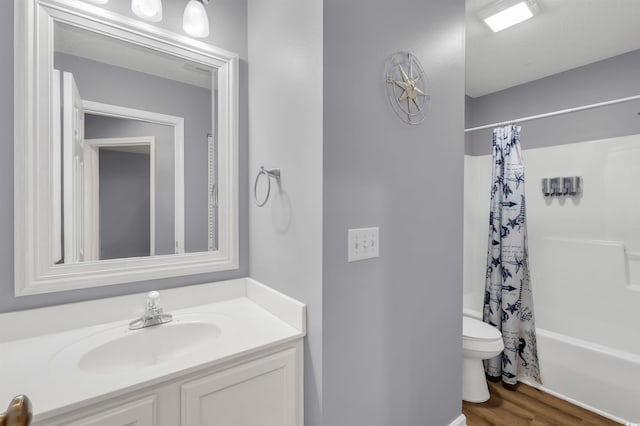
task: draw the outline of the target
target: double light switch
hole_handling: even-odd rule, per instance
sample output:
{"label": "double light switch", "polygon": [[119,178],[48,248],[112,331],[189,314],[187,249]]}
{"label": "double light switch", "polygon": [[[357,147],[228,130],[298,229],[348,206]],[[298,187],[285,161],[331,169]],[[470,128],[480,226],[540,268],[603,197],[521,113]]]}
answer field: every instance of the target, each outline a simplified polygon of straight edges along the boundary
{"label": "double light switch", "polygon": [[379,257],[379,227],[373,227],[371,228],[349,229],[348,232],[348,262],[352,262],[365,259]]}

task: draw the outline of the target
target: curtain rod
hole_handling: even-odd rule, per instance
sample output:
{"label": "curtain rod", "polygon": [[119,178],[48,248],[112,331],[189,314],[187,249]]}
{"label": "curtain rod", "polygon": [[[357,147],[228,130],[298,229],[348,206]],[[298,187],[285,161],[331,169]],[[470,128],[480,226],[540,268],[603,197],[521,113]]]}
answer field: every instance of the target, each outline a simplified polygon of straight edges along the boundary
{"label": "curtain rod", "polygon": [[593,104],[546,113],[505,121],[499,122],[466,129],[463,131],[466,133],[509,124],[518,123],[549,117],[586,110],[600,107],[622,103],[640,99],[640,95],[628,97]]}

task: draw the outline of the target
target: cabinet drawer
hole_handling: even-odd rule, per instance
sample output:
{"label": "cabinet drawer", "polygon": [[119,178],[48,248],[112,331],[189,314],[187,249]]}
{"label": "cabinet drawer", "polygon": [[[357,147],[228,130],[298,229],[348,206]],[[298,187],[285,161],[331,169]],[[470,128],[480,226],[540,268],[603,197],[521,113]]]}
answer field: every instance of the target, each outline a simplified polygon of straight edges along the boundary
{"label": "cabinet drawer", "polygon": [[68,426],[129,426],[133,425],[138,426],[156,426],[155,418],[156,404],[156,400],[155,396],[148,396],[148,397],[136,400],[105,411],[93,414],[88,417],[65,424]]}

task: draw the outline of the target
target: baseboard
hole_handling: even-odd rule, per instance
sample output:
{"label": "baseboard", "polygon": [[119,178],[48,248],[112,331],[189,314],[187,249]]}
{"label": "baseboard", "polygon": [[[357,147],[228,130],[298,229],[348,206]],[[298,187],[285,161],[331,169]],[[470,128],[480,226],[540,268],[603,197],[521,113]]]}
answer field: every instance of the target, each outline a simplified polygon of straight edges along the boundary
{"label": "baseboard", "polygon": [[522,382],[528,385],[553,396],[566,401],[570,403],[607,418],[618,423],[627,425],[628,424],[634,425],[633,424],[612,414],[596,408],[567,396],[563,394],[548,388],[544,386],[529,380],[525,379],[518,379]]}
{"label": "baseboard", "polygon": [[462,413],[461,415],[452,422],[451,422],[449,426],[467,426],[466,421],[466,417]]}

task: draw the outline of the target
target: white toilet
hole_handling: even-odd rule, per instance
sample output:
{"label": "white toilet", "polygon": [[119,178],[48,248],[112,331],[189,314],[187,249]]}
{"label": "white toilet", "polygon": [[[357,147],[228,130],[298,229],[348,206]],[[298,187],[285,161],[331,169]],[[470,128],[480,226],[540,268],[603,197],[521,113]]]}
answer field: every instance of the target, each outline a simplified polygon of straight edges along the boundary
{"label": "white toilet", "polygon": [[463,347],[462,398],[465,401],[476,403],[486,402],[490,397],[485,375],[484,368],[482,360],[495,357],[503,351],[504,345],[501,332],[496,328],[479,320],[463,316]]}

